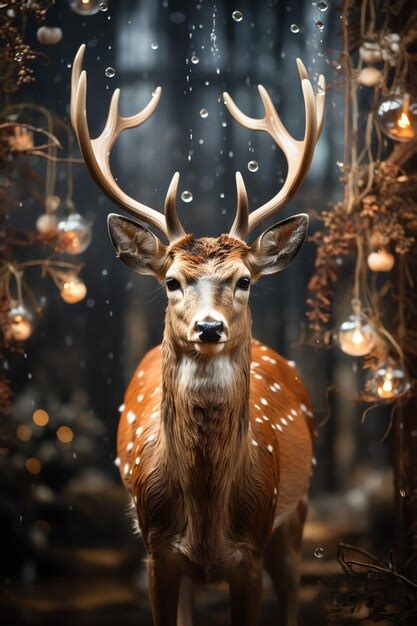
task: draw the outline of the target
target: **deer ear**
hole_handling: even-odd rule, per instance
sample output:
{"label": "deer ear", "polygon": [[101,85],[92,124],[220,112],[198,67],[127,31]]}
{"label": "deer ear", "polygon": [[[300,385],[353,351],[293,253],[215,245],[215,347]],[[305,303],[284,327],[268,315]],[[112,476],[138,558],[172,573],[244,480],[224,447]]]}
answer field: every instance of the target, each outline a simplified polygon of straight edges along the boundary
{"label": "deer ear", "polygon": [[307,214],[300,214],[291,217],[276,224],[267,230],[257,238],[251,246],[249,256],[249,261],[253,274],[256,276],[275,273],[286,268],[295,257],[301,248],[306,238],[309,219]]}
{"label": "deer ear", "polygon": [[108,217],[108,228],[110,237],[119,259],[129,267],[142,274],[150,274],[159,278],[163,278],[163,269],[166,247],[153,233],[141,224],[130,219],[116,214],[110,214]]}

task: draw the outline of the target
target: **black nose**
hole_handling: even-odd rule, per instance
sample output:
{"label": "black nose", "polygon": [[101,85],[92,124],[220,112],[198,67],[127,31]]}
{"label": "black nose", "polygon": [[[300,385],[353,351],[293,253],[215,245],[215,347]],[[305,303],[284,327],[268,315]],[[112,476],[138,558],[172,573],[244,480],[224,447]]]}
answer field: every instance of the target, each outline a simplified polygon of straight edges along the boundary
{"label": "black nose", "polygon": [[215,321],[211,322],[198,322],[197,327],[200,332],[199,336],[201,341],[207,343],[217,343],[220,339],[223,328],[223,323],[220,321]]}

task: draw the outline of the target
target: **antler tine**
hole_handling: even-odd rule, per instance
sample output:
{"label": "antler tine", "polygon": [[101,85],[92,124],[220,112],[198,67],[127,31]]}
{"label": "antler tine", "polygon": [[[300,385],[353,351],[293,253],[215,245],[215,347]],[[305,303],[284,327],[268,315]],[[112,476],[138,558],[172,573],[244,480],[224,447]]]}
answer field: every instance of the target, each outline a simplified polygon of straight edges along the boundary
{"label": "antler tine", "polygon": [[164,212],[168,237],[171,241],[183,236],[185,232],[177,215],[176,208],[176,202],[177,192],[180,174],[175,172],[168,189],[164,206]]}
{"label": "antler tine", "polygon": [[77,135],[77,131],[75,121],[75,103],[77,91],[83,63],[84,55],[86,47],[83,43],[79,48],[73,62],[71,77],[71,92],[70,111],[70,115],[72,126]]}
{"label": "antler tine", "polygon": [[[324,75],[320,74],[318,80],[318,85],[319,89],[316,94],[317,124],[317,141],[321,134],[324,120],[325,91],[326,84]],[[300,58],[297,58],[296,62],[301,81],[303,79],[309,80],[308,72],[304,64]]]}
{"label": "antler tine", "polygon": [[310,165],[314,151],[315,145],[319,137],[323,121],[324,103],[324,77],[320,77],[319,83],[323,93],[315,96],[307,71],[302,62],[298,58],[297,63],[302,86],[305,109],[305,131],[303,141],[296,140],[287,130],[280,119],[268,93],[261,84],[258,88],[265,110],[265,117],[258,119],[249,117],[240,111],[228,93],[224,93],[224,102],[232,116],[243,126],[249,129],[268,132],[278,146],[284,151],[288,164],[288,171],[287,178],[282,188],[273,198],[250,214],[248,220],[248,234],[261,222],[280,210],[291,198],[300,185],[306,174]]}
{"label": "antler tine", "polygon": [[236,216],[230,231],[230,235],[242,239],[246,238],[248,230],[248,198],[246,189],[243,178],[240,172],[236,172],[237,203]]}
{"label": "antler tine", "polygon": [[[109,161],[110,152],[120,133],[124,130],[138,126],[147,120],[155,110],[159,102],[162,88],[157,88],[148,104],[136,114],[129,117],[123,117],[119,115],[118,109],[120,90],[116,89],[112,97],[106,122],[102,133],[95,139],[91,139],[88,125],[86,109],[87,81],[86,71],[81,71],[85,45],[79,49],[74,61],[72,79],[71,118],[85,162],[93,178],[107,195],[117,204],[131,214],[145,222],[157,228],[169,237],[173,230],[168,228],[163,214],[135,200],[129,196],[118,186],[111,172]],[[176,224],[175,230],[180,232],[180,225],[175,213],[175,207],[169,211],[171,215],[175,214]]]}

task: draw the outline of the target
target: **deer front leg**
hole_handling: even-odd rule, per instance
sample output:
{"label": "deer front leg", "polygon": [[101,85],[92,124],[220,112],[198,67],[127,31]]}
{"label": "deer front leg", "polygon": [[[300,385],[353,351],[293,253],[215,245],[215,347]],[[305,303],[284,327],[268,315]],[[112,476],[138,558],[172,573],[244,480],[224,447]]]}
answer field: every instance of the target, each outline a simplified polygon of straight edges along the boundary
{"label": "deer front leg", "polygon": [[176,626],[177,622],[178,601],[181,578],[181,574],[178,564],[170,554],[163,552],[164,553],[151,554],[148,560],[148,589],[153,619],[153,626]]}
{"label": "deer front leg", "polygon": [[278,599],[279,606],[278,611],[278,626],[298,626],[298,596],[300,576],[301,544],[303,528],[307,511],[307,504],[301,500],[293,513],[276,529],[269,542],[265,551],[265,567],[271,577]]}
{"label": "deer front leg", "polygon": [[260,562],[250,562],[242,561],[232,573],[230,580],[231,626],[258,626],[259,623],[262,597],[262,567]]}

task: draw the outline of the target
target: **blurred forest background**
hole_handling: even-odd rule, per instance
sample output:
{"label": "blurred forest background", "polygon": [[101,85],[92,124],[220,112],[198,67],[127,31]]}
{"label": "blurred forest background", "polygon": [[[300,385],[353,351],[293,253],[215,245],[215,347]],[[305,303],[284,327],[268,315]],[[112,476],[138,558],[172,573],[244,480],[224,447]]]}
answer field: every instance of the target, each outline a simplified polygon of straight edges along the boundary
{"label": "blurred forest background", "polygon": [[[36,38],[37,24],[28,23],[27,40],[49,58],[37,60],[36,83],[24,86],[13,98],[14,102],[31,102],[49,109],[68,122],[71,63],[80,43],[87,43],[88,107],[91,135],[101,132],[113,88],[121,87],[121,114],[130,115],[146,104],[153,89],[160,84],[164,90],[158,110],[145,126],[124,133],[113,152],[113,169],[122,188],[142,202],[161,208],[173,171],[181,172],[180,193],[192,192],[191,202],[178,201],[178,210],[185,227],[196,235],[216,235],[230,228],[235,205],[235,170],[243,172],[252,208],[272,196],[287,174],[285,160],[268,137],[242,129],[229,117],[220,94],[227,89],[242,110],[255,117],[262,112],[256,84],[266,86],[286,126],[298,138],[304,131],[304,109],[295,60],[301,56],[315,85],[319,73],[325,73],[328,84],[325,124],[307,180],[281,217],[305,211],[312,215],[311,233],[319,226],[313,216],[341,197],[340,164],[343,157],[342,97],[337,73],[326,60],[327,52],[341,49],[341,12],[334,1],[323,11],[310,1],[241,0],[238,7],[227,2],[146,1],[108,2],[106,9],[89,16],[78,15],[64,0],[59,0],[47,13],[46,24],[62,28],[62,42],[43,48]],[[6,367],[14,392],[13,416],[2,430],[4,448],[13,454],[0,456],[1,606],[8,624],[69,624],[112,624],[122,616],[126,624],[149,624],[141,565],[142,549],[126,514],[126,498],[114,464],[117,421],[124,390],[140,357],[162,339],[165,295],[152,279],[135,275],[116,260],[107,232],[106,215],[116,209],[98,190],[83,164],[74,165],[74,202],[79,212],[92,223],[92,242],[79,258],[85,265],[80,274],[89,290],[84,300],[69,307],[37,271],[31,274],[31,287],[44,310],[23,350],[8,357]],[[309,525],[306,530],[303,608],[309,624],[325,622],[315,600],[318,580],[337,571],[336,546],[340,540],[357,542],[383,554],[392,546],[390,442],[380,443],[387,424],[389,409],[381,407],[361,423],[364,406],[353,401],[358,379],[356,361],[337,350],[316,349],[305,341],[307,285],[313,271],[315,248],[310,242],[284,274],[264,278],[252,293],[253,335],[294,361],[311,394],[317,423],[324,423],[319,436]],[[34,176],[20,181],[20,208],[10,207],[9,220],[31,229],[40,214],[45,162],[31,157]],[[210,606],[217,621],[201,623],[221,623],[226,610],[222,593],[207,591],[201,594],[201,607]],[[351,286],[340,283],[334,310],[335,325],[348,315]],[[56,194],[64,198],[67,192],[68,166],[58,164]],[[29,456],[39,460],[43,471],[30,473],[24,463]],[[72,429],[71,441],[55,437],[60,426]],[[23,426],[23,440],[15,437],[16,429]],[[231,16],[236,8],[243,14],[239,21]],[[343,390],[341,394],[329,393],[333,386]],[[10,424],[15,442],[9,446]]]}

